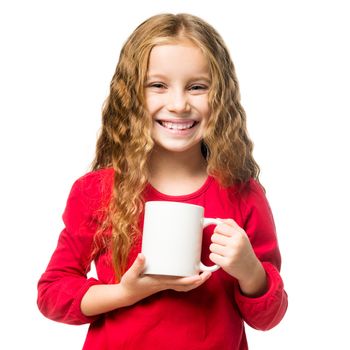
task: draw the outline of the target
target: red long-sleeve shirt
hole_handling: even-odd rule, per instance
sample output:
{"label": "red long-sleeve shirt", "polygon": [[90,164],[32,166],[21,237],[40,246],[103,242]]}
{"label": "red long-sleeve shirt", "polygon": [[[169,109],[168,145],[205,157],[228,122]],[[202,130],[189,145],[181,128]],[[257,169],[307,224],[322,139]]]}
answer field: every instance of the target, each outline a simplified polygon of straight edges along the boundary
{"label": "red long-sleeve shirt", "polygon": [[[242,295],[236,280],[221,269],[213,273],[210,279],[200,287],[188,292],[163,291],[142,300],[134,305],[122,308],[94,317],[87,317],[82,314],[80,307],[82,298],[91,285],[114,283],[115,278],[111,264],[110,255],[106,252],[95,261],[98,279],[86,278],[91,264],[90,260],[93,237],[105,207],[110,199],[113,183],[113,169],[103,169],[85,175],[74,183],[63,216],[65,227],[60,235],[57,246],[47,267],[38,284],[38,307],[45,316],[56,321],[72,324],[91,323],[84,346],[86,350],[131,349],[153,349],[182,350],[188,349],[219,350],[248,349],[244,329],[244,322],[257,329],[266,330],[272,328],[280,322],[287,308],[287,298],[279,272],[281,262],[272,214],[264,193],[258,183],[252,180],[242,189],[238,190],[237,186],[222,188],[211,176],[199,190],[191,194],[180,196],[169,196],[159,192],[149,185],[145,191],[145,200],[164,200],[185,202],[204,206],[206,217],[233,218],[246,232],[257,256],[264,265],[268,281],[268,289],[263,296],[252,298]],[[209,265],[209,246],[213,227],[209,227],[204,230],[202,262]],[[129,266],[133,262],[141,248],[141,238],[139,238],[130,253]]]}

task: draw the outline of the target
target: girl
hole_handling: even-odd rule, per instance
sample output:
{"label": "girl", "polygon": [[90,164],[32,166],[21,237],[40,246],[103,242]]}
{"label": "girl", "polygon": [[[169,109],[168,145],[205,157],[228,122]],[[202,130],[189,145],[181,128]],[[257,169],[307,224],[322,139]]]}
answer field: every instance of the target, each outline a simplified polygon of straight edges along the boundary
{"label": "girl", "polygon": [[[110,88],[110,93],[103,110],[103,123],[92,171],[76,181],[72,188],[63,217],[65,228],[60,235],[57,247],[38,285],[38,305],[44,315],[54,320],[71,324],[91,323],[83,349],[248,349],[243,321],[257,329],[268,330],[279,323],[287,309],[287,298],[279,272],[281,262],[272,215],[263,190],[258,181],[259,168],[252,156],[252,143],[247,135],[245,113],[240,103],[238,84],[234,68],[227,49],[218,33],[201,19],[187,14],[164,14],[152,17],[138,27],[124,45]],[[202,261],[207,264],[217,263],[221,269],[213,273],[206,272],[190,277],[177,277],[144,275],[145,257],[140,254],[144,203],[151,200],[173,201],[197,204],[205,207],[205,216],[222,218],[222,225],[204,231]],[[98,279],[86,278],[92,261],[95,261]]]}

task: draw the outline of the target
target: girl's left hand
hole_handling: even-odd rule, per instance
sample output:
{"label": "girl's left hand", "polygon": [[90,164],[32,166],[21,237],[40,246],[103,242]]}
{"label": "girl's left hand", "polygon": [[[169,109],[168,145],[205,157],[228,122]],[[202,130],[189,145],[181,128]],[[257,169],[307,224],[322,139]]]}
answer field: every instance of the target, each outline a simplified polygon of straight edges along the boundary
{"label": "girl's left hand", "polygon": [[210,246],[210,258],[214,263],[218,265],[226,272],[237,279],[240,285],[241,291],[245,294],[251,296],[257,296],[264,293],[267,285],[265,271],[261,263],[255,254],[249,239],[245,231],[232,219],[221,220],[222,224],[217,225],[211,238],[212,242]]}

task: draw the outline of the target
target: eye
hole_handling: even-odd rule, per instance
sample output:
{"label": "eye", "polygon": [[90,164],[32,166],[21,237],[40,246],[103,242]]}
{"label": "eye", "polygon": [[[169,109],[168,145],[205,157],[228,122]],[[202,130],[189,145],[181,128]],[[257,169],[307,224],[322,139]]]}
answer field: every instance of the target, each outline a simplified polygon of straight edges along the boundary
{"label": "eye", "polygon": [[153,83],[149,83],[147,86],[147,87],[155,89],[162,89],[166,88],[166,85],[164,83],[158,82],[151,82]]}
{"label": "eye", "polygon": [[199,84],[193,84],[191,85],[190,85],[188,89],[192,92],[195,93],[199,93],[204,92],[208,90],[208,86],[207,85]]}
{"label": "eye", "polygon": [[189,88],[192,90],[200,90],[206,88],[204,86],[198,85],[193,85]]}

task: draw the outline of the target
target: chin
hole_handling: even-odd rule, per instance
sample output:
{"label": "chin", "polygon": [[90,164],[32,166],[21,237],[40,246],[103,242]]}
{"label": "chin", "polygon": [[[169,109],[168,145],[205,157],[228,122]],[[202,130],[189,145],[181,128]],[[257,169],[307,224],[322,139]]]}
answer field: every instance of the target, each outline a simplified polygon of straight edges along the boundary
{"label": "chin", "polygon": [[194,144],[181,144],[183,145],[178,144],[174,144],[166,143],[168,144],[163,143],[159,143],[155,141],[155,145],[157,150],[172,153],[178,154],[183,153],[192,153],[195,151],[193,150],[201,149],[201,142]]}

